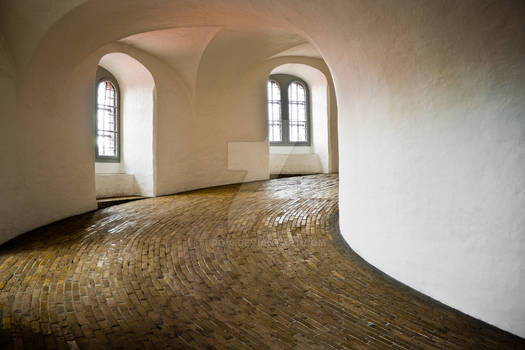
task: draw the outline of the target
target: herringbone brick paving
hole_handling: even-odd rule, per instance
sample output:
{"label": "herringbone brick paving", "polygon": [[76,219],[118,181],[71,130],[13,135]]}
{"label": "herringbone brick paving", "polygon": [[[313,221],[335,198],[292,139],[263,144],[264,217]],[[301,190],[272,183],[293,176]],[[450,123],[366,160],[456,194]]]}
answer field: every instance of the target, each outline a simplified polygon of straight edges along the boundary
{"label": "herringbone brick paving", "polygon": [[220,187],[128,203],[67,219],[21,236],[0,248],[0,348],[93,349],[427,349],[525,349],[524,340],[487,325],[435,302],[393,281],[371,267],[345,246],[337,231],[337,202],[338,180],[337,175],[316,175]]}

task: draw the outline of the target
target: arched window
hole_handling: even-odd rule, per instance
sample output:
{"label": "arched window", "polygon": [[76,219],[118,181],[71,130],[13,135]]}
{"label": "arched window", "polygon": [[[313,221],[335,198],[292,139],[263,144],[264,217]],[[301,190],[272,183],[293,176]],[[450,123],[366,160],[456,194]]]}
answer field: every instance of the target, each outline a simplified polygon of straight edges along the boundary
{"label": "arched window", "polygon": [[306,83],[297,77],[284,74],[276,74],[271,76],[267,84],[268,104],[269,141],[272,146],[281,146],[299,145],[306,146],[310,145],[310,112],[308,88]]}
{"label": "arched window", "polygon": [[306,103],[306,89],[302,84],[296,81],[292,81],[288,87],[288,94],[289,138],[290,142],[307,142],[307,126]]}
{"label": "arched window", "polygon": [[96,161],[101,162],[119,162],[120,158],[120,134],[119,91],[118,84],[113,75],[103,68],[99,67],[97,73],[96,96]]}

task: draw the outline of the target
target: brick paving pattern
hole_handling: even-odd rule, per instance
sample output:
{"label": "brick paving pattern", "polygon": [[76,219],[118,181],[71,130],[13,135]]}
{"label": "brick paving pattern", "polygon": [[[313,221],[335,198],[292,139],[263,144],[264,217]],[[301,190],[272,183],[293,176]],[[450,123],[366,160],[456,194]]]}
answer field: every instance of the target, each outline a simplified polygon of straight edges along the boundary
{"label": "brick paving pattern", "polygon": [[78,216],[32,231],[0,247],[0,349],[73,349],[445,349],[525,349],[524,340],[494,328],[433,301],[386,277],[363,261],[344,244],[337,230],[337,202],[338,180],[336,175],[316,175],[220,187],[133,202]]}

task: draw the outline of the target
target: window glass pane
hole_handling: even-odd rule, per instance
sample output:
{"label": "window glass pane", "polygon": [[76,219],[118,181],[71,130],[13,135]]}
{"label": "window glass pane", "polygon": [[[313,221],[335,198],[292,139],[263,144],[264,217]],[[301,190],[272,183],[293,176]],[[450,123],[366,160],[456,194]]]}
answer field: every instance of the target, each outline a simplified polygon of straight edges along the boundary
{"label": "window glass pane", "polygon": [[274,81],[270,80],[267,85],[268,103],[268,111],[269,133],[269,138],[270,142],[278,142],[282,141],[281,122],[281,99],[280,86]]}
{"label": "window glass pane", "polygon": [[97,147],[98,151],[97,156],[117,157],[118,153],[118,125],[117,121],[118,115],[118,98],[116,90],[113,84],[107,80],[102,80],[97,87],[97,110],[96,114],[97,136]]}
{"label": "window glass pane", "polygon": [[104,104],[105,94],[105,84],[104,82],[100,82],[98,85],[97,94],[97,103],[98,105],[102,105]]}
{"label": "window glass pane", "polygon": [[100,157],[101,156],[114,156],[116,153],[115,144],[116,146],[116,133],[112,132],[102,131],[97,135],[97,144]]}
{"label": "window glass pane", "polygon": [[306,91],[304,86],[297,82],[292,82],[288,88],[289,123],[289,136],[291,142],[307,142],[307,124],[306,101]]}

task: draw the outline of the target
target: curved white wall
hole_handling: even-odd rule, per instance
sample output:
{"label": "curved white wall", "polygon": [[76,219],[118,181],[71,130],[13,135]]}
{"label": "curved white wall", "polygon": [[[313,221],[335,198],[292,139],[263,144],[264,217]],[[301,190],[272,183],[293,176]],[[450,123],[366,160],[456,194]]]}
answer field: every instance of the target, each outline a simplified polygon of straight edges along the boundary
{"label": "curved white wall", "polygon": [[[9,93],[2,97],[2,107],[8,110],[4,133],[18,136],[0,139],[2,149],[18,150],[17,157],[2,154],[7,171],[0,200],[2,211],[2,240],[54,220],[94,208],[93,155],[88,102],[92,98],[88,79],[79,85],[76,79],[95,76],[79,63],[100,46],[135,33],[178,26],[273,25],[301,33],[310,39],[321,52],[333,75],[338,98],[340,181],[340,226],[347,242],[367,260],[399,280],[451,306],[525,337],[525,308],[522,295],[525,288],[525,215],[525,160],[525,4],[519,0],[497,1],[405,1],[333,0],[328,7],[325,1],[303,0],[232,1],[206,0],[157,0],[154,7],[147,1],[86,1],[68,12],[56,9],[64,17],[38,16],[15,0],[5,0],[0,15],[0,27],[11,49],[17,78],[16,103],[12,99],[14,90],[4,78],[0,84]],[[200,147],[194,172],[185,172],[171,161],[185,159],[184,152],[171,155],[168,149],[157,151],[167,169],[171,166],[185,182],[176,182],[170,174],[158,175],[166,191],[243,179],[244,173],[228,170],[228,142],[264,142],[264,125],[255,114],[242,119],[251,109],[228,111],[227,104],[213,99],[214,89],[257,101],[264,91],[262,85],[232,86],[233,77],[251,79],[246,59],[263,64],[257,40],[233,41],[221,35],[212,40],[199,61],[194,106],[182,105],[187,115],[161,121],[167,126],[207,126],[223,138],[220,143],[206,142]],[[157,82],[158,92],[185,99],[183,92],[168,90],[181,84]],[[256,121],[262,123],[249,131],[230,132],[224,122],[245,126]],[[36,22],[27,30],[25,21],[13,21],[14,15],[34,17]],[[70,153],[55,159],[65,142]],[[165,107],[159,101],[159,109],[175,110],[167,98]],[[171,130],[166,129],[157,146],[161,146]],[[57,108],[56,101],[63,101],[67,108]],[[191,144],[194,131],[184,138]],[[57,130],[70,130],[66,136]],[[222,113],[212,113],[218,106]],[[210,124],[208,118],[218,118]]]}
{"label": "curved white wall", "polygon": [[[341,103],[340,110],[340,227],[345,239],[363,258],[387,274],[448,305],[519,335],[525,336],[525,214],[525,36],[525,23],[509,3],[494,3],[488,8],[474,4],[455,7],[452,12],[440,7],[412,9],[409,24],[397,20],[404,17],[398,11],[393,12],[395,21],[370,32],[366,26],[352,26],[355,37],[346,44],[357,49],[348,52],[348,59],[332,65]],[[351,26],[347,25],[341,29],[345,33]],[[326,57],[329,64],[336,61]]]}

